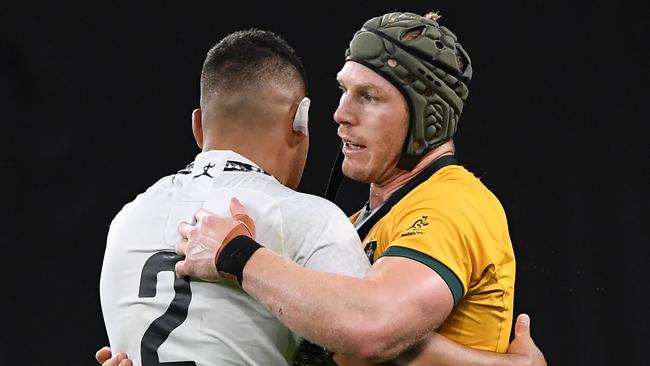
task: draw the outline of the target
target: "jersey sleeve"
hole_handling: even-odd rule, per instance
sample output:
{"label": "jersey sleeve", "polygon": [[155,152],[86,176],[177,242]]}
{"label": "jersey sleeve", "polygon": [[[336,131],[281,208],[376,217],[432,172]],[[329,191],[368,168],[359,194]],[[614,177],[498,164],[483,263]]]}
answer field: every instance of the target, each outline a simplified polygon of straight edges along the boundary
{"label": "jersey sleeve", "polygon": [[296,207],[292,205],[284,209],[283,218],[285,254],[301,266],[318,271],[335,273],[357,277],[364,277],[370,268],[370,264],[363,250],[358,236],[351,223],[342,211],[333,204],[322,199],[310,197]]}
{"label": "jersey sleeve", "polygon": [[442,277],[449,287],[453,296],[455,306],[460,301],[466,292],[470,281],[472,267],[470,244],[464,234],[466,226],[462,213],[445,202],[437,202],[426,201],[410,206],[395,215],[390,234],[390,243],[382,256],[393,256],[410,258],[428,266]]}

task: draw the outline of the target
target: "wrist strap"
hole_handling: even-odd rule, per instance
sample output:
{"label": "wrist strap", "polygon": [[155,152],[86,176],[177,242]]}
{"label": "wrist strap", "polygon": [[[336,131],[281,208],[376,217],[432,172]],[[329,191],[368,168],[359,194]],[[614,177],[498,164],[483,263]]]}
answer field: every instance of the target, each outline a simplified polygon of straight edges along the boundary
{"label": "wrist strap", "polygon": [[226,278],[234,282],[236,280],[241,287],[243,279],[243,270],[250,257],[259,249],[263,247],[247,235],[239,235],[228,242],[223,244],[224,246],[220,254],[216,257],[215,264],[217,270]]}

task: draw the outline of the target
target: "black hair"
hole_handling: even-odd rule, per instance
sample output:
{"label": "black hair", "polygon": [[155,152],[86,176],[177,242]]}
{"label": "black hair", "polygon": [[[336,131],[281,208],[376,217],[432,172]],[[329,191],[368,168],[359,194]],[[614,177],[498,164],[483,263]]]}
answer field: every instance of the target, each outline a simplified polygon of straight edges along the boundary
{"label": "black hair", "polygon": [[302,63],[291,46],[279,36],[273,32],[256,29],[251,29],[234,32],[226,36],[210,49],[204,62],[201,74],[202,91],[207,92],[218,90],[240,90],[250,87],[257,87],[262,82],[270,79],[276,81],[285,82],[295,80],[297,75],[307,90],[306,73]]}

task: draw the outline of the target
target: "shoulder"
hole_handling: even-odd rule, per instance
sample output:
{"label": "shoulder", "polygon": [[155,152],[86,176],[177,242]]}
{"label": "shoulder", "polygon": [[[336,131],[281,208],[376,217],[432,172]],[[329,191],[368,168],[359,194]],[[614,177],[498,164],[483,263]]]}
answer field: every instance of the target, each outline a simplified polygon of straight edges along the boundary
{"label": "shoulder", "polygon": [[345,214],[341,209],[331,202],[321,197],[305,193],[293,192],[293,194],[287,196],[282,200],[279,203],[284,215],[293,220],[304,222],[323,223],[327,222],[331,224],[339,222],[345,223],[345,225],[350,226],[350,222]]}
{"label": "shoulder", "polygon": [[297,193],[281,202],[281,208],[283,212],[283,231],[285,235],[285,243],[290,257],[299,264],[308,268],[320,271],[331,272],[358,277],[364,276],[367,272],[370,265],[362,249],[358,234],[342,210],[332,203],[320,197],[301,193]]}
{"label": "shoulder", "polygon": [[143,192],[139,193],[134,199],[127,203],[122,207],[121,212],[127,210],[132,209],[136,207],[147,206],[150,201],[154,200],[162,194],[167,193],[172,187],[173,183],[174,175],[170,175],[161,178],[149,187]]}
{"label": "shoulder", "polygon": [[294,193],[277,202],[282,216],[283,230],[289,242],[300,243],[310,242],[315,243],[338,243],[335,245],[354,243],[359,241],[356,231],[343,211],[331,202],[323,198],[309,194],[294,192]]}
{"label": "shoulder", "polygon": [[428,209],[435,211],[443,211],[451,214],[467,210],[477,210],[481,212],[491,213],[496,207],[500,208],[500,203],[491,191],[471,172],[461,166],[450,166],[442,169],[426,181],[411,191],[396,205],[399,210]]}
{"label": "shoulder", "polygon": [[[470,237],[474,239],[493,236],[502,237],[507,233],[507,221],[505,213],[499,201],[473,174],[462,167],[456,166],[441,171],[413,190],[394,206],[390,213],[390,222],[393,235],[401,237],[422,232],[428,232],[427,237],[433,235],[439,240],[446,238],[455,241],[462,241]],[[482,240],[469,240],[474,244]],[[413,239],[423,237],[414,234]]]}
{"label": "shoulder", "polygon": [[303,239],[299,241],[311,240],[321,242],[329,241],[334,242],[348,242],[358,241],[358,236],[349,220],[343,211],[331,202],[323,198],[309,194],[294,192],[295,193],[278,202],[279,207],[282,215],[283,229],[288,238],[297,236]]}

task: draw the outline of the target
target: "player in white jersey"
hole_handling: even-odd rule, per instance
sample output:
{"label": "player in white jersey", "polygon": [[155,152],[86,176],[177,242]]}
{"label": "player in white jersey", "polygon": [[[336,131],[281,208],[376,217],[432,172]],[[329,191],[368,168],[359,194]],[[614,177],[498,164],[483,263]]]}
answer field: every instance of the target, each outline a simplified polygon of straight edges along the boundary
{"label": "player in white jersey", "polygon": [[107,329],[112,348],[126,353],[146,366],[156,362],[193,361],[197,365],[286,365],[294,355],[298,339],[276,318],[239,288],[225,281],[215,284],[177,279],[172,271],[178,258],[173,251],[180,238],[177,230],[178,222],[190,220],[199,207],[226,215],[231,197],[237,196],[250,208],[253,217],[260,220],[256,226],[258,239],[278,244],[271,249],[308,268],[363,277],[369,268],[369,263],[362,251],[358,237],[344,214],[336,206],[321,198],[296,192],[286,187],[251,161],[233,151],[207,151],[198,155],[191,169],[164,178],[123,208],[111,224],[102,273],[100,290]]}
{"label": "player in white jersey", "polygon": [[178,366],[241,365],[285,365],[291,362],[300,340],[262,305],[256,302],[239,287],[226,281],[215,284],[176,278],[173,267],[180,258],[174,253],[176,245],[181,239],[177,229],[179,221],[190,221],[200,207],[216,213],[227,214],[231,197],[238,196],[252,211],[252,216],[258,219],[256,236],[260,241],[278,243],[271,249],[308,268],[361,277],[368,271],[369,264],[355,231],[342,211],[325,199],[294,191],[302,175],[308,147],[307,118],[309,100],[305,98],[304,72],[299,61],[285,42],[272,33],[253,30],[228,35],[209,52],[202,73],[201,109],[193,113],[193,130],[198,144],[203,150],[188,167],[177,174],[163,178],[123,208],[113,221],[109,231],[100,285],[101,303],[111,347],[116,352],[126,352],[136,365],[149,366],[167,363]]}

